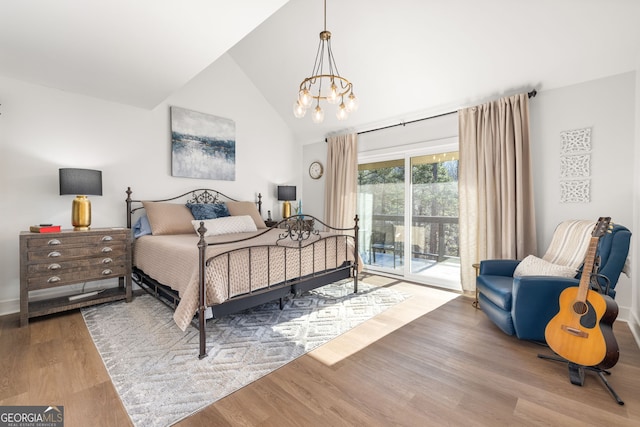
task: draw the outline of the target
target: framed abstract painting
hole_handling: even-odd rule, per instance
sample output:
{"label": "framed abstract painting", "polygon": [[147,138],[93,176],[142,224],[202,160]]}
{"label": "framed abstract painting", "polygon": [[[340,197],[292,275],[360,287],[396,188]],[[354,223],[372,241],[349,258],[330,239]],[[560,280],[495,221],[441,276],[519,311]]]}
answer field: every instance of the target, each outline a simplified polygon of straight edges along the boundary
{"label": "framed abstract painting", "polygon": [[171,134],[172,176],[206,179],[235,181],[235,122],[230,119],[223,118],[178,107],[170,106]]}

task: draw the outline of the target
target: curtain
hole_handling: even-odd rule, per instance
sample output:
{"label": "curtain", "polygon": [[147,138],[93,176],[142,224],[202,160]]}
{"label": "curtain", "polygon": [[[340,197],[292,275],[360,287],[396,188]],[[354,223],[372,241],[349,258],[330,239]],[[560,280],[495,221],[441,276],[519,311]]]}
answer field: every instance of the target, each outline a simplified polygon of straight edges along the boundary
{"label": "curtain", "polygon": [[356,213],[357,189],[357,134],[340,135],[328,138],[326,182],[325,187],[325,222],[333,227],[342,228],[353,227]]}
{"label": "curtain", "polygon": [[459,111],[459,149],[460,157],[459,186],[460,208],[460,242],[461,276],[463,291],[471,293],[475,290],[475,272],[471,265],[485,259],[521,259],[528,255],[537,253],[537,248],[529,132],[529,112],[528,95],[523,93]]}

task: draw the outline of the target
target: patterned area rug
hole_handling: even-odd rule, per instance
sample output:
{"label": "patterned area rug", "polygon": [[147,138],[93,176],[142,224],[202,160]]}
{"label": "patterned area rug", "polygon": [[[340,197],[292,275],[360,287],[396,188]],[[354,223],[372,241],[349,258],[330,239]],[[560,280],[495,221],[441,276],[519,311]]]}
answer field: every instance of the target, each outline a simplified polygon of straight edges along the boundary
{"label": "patterned area rug", "polygon": [[122,302],[85,308],[82,312],[89,331],[134,426],[168,426],[269,373],[406,299],[404,295],[394,290],[379,288],[360,282],[358,294],[354,294],[352,281],[343,281],[322,287],[287,302],[284,309],[280,311],[278,303],[271,303],[220,319],[207,321],[208,358],[198,360],[198,332],[192,325],[183,333],[173,322],[171,309],[149,295],[137,296],[131,304]]}

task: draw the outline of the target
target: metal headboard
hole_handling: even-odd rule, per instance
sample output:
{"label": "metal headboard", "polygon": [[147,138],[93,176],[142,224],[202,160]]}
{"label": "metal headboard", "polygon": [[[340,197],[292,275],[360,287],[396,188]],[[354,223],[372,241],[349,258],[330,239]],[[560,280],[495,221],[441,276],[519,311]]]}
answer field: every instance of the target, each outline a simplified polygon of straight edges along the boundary
{"label": "metal headboard", "polygon": [[[178,200],[186,197],[190,197],[184,203],[201,204],[211,204],[226,200],[231,201],[238,201],[237,199],[230,197],[219,191],[211,189],[200,188],[175,196],[163,199],[149,200],[144,200],[150,202],[168,202]],[[127,216],[127,227],[131,229],[132,223],[132,218],[134,213],[139,210],[144,209],[142,205],[143,200],[137,200],[131,198],[132,192],[131,187],[128,187],[126,191],[127,196],[126,200]],[[258,193],[258,200],[256,203],[259,213],[262,214],[262,197],[261,193]]]}

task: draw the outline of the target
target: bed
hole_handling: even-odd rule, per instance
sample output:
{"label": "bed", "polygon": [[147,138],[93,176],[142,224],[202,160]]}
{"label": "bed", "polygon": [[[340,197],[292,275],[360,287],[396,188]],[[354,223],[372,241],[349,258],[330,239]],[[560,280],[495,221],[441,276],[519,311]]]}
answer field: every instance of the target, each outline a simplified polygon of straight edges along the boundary
{"label": "bed", "polygon": [[362,266],[358,253],[358,217],[354,217],[354,226],[346,229],[333,227],[310,215],[295,215],[267,227],[262,218],[262,202],[260,193],[257,202],[237,200],[213,189],[198,189],[170,198],[154,200],[133,199],[131,187],[126,190],[127,226],[133,230],[133,279],[136,284],[172,308],[174,322],[184,331],[192,322],[199,330],[199,358],[207,357],[206,317],[216,318],[279,299],[281,309],[285,300],[312,289],[343,279],[352,278],[355,294],[358,290],[358,273]]}

